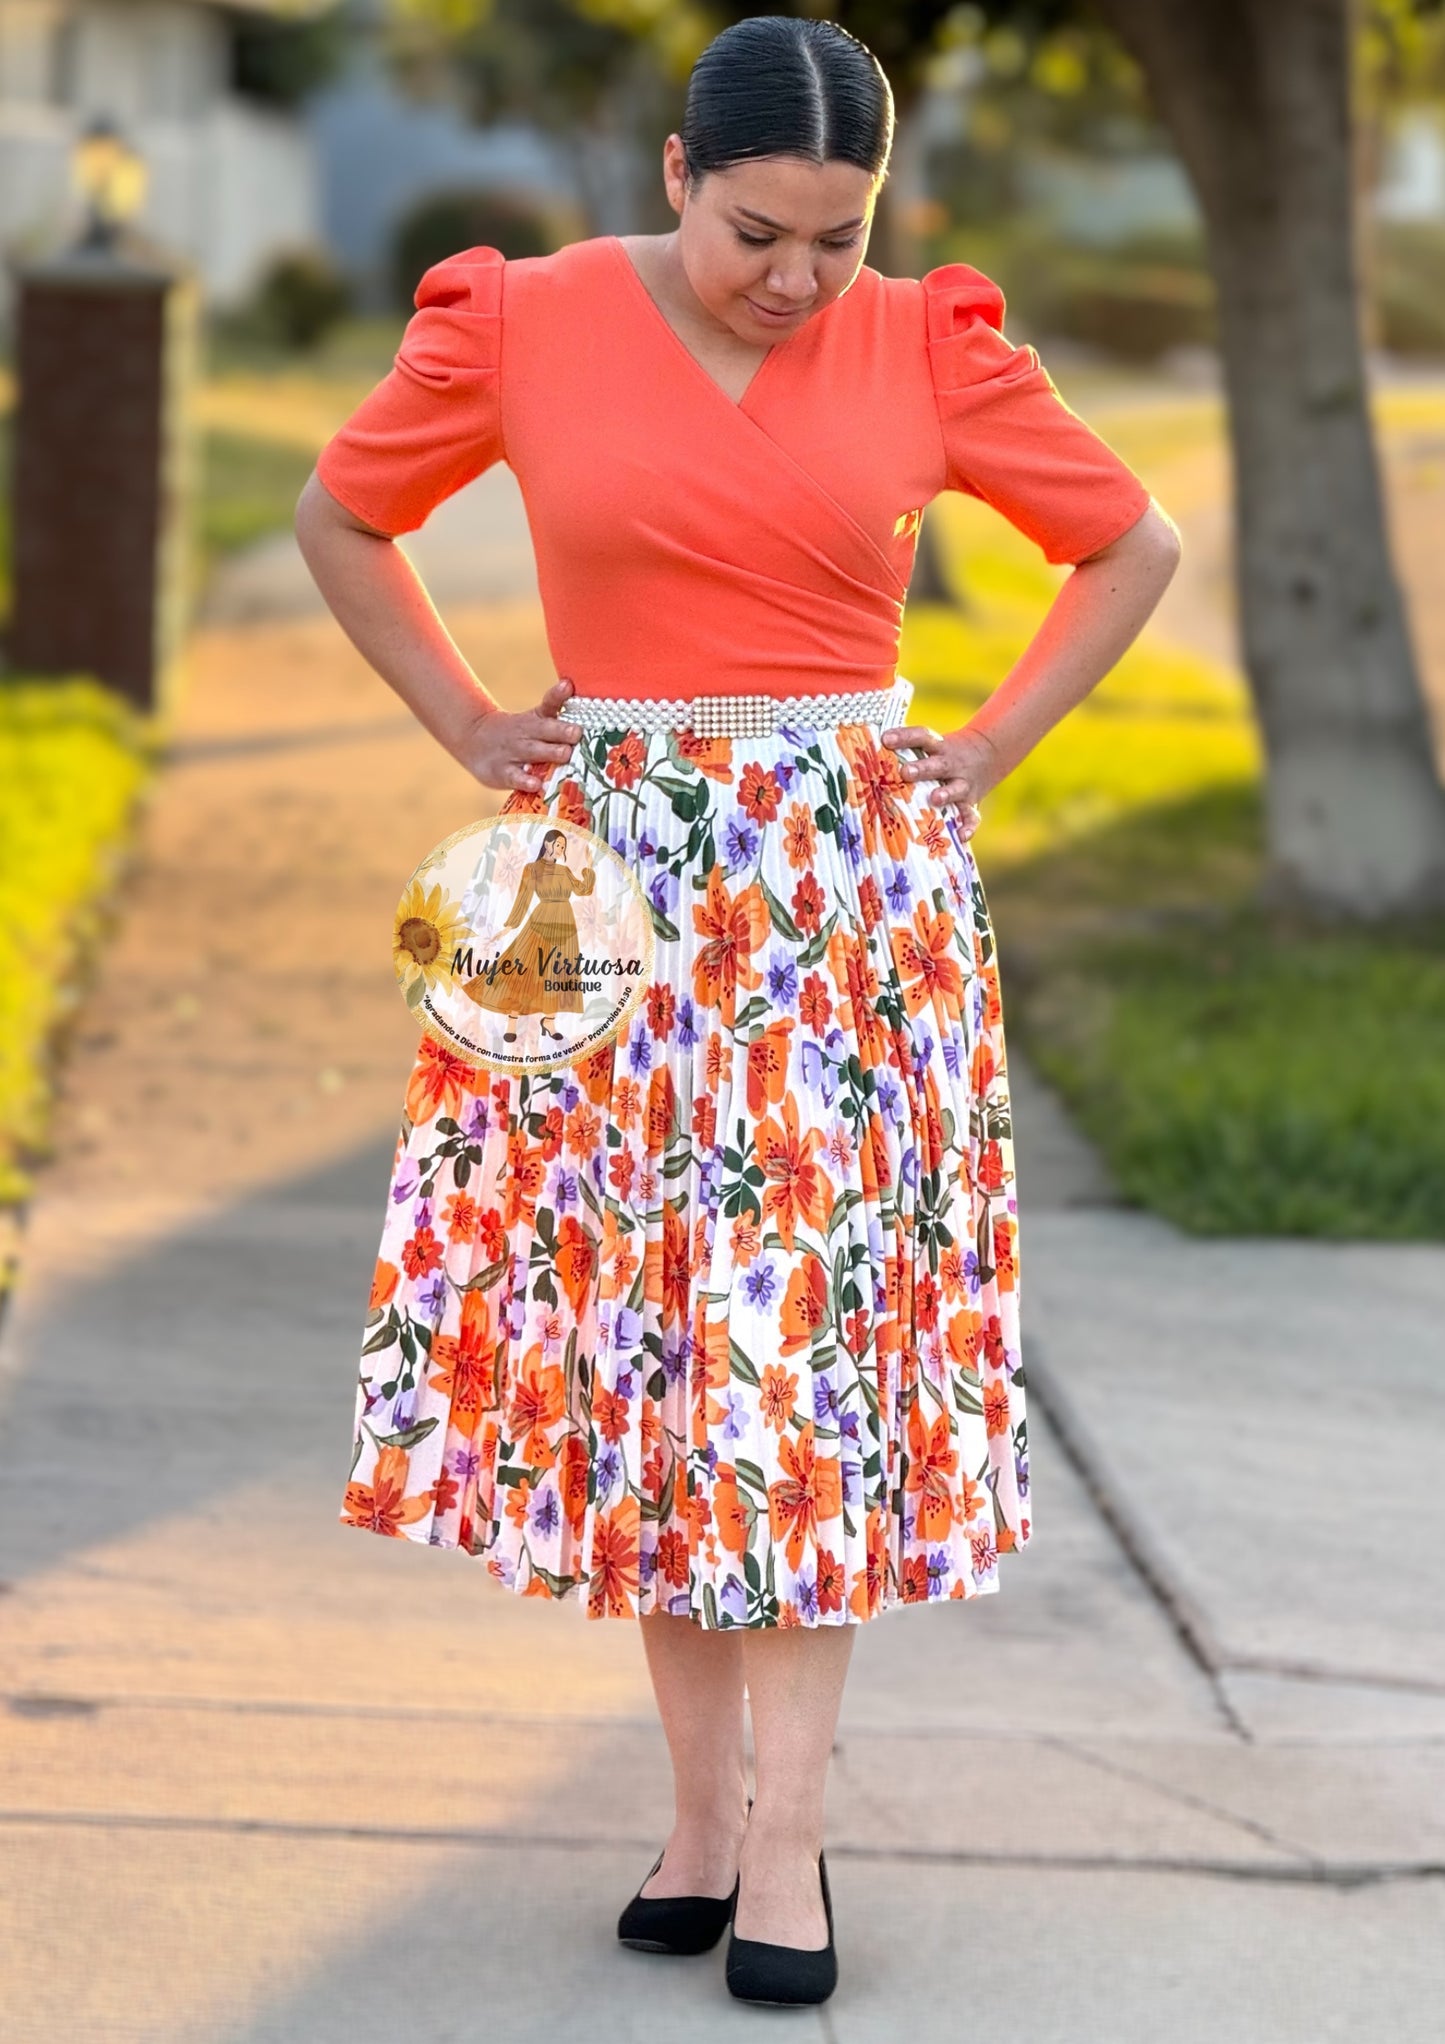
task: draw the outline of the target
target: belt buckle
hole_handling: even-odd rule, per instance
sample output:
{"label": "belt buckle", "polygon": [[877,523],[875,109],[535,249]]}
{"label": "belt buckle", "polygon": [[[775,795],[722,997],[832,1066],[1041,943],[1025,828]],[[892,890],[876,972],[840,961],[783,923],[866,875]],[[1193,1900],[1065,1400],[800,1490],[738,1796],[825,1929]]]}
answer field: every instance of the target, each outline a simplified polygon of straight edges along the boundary
{"label": "belt buckle", "polygon": [[699,696],[692,699],[690,711],[690,728],[697,736],[769,736],[776,731],[779,704],[775,697],[765,694],[733,694],[722,696]]}

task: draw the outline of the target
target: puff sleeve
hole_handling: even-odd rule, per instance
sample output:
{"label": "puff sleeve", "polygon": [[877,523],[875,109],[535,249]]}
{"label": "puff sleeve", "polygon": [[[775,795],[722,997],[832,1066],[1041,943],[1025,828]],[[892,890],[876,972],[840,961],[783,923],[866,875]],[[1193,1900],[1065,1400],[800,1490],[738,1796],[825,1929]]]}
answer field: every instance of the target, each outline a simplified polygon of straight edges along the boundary
{"label": "puff sleeve", "polygon": [[501,427],[500,370],[504,257],[498,249],[480,244],[438,262],[425,270],[414,292],[414,307],[390,370],[320,451],[315,468],[327,490],[364,522],[391,536],[419,529],[435,506],[505,456]]}
{"label": "puff sleeve", "polygon": [[947,464],[946,484],[989,503],[1038,544],[1050,562],[1074,564],[1122,535],[1148,507],[1151,493],[1122,459],[1064,402],[1032,346],[1011,344],[1003,335],[1004,296],[994,281],[967,264],[957,263],[937,267],[922,278],[929,362]]}

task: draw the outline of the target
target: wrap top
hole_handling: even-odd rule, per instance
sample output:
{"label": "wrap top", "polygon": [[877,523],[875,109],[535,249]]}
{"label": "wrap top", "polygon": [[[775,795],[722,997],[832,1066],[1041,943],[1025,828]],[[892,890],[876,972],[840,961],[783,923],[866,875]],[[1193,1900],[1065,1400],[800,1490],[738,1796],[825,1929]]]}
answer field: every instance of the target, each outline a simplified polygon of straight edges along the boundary
{"label": "wrap top", "polygon": [[321,450],[316,469],[327,490],[366,524],[389,537],[417,530],[437,504],[500,460],[514,471],[526,510],[551,656],[579,697],[821,692],[890,686],[895,678],[904,605],[923,509],[945,488],[989,502],[1056,563],[1076,563],[1122,534],[1148,507],[1149,491],[1123,460],[1064,403],[1033,348],[1004,338],[1002,291],[973,266],[950,262],[917,279],[888,277],[864,264],[848,289],[770,348],[739,401],[728,395],[673,330],[616,235],[576,241],[547,256],[508,259],[487,244],[464,249],[424,272],[392,368]]}

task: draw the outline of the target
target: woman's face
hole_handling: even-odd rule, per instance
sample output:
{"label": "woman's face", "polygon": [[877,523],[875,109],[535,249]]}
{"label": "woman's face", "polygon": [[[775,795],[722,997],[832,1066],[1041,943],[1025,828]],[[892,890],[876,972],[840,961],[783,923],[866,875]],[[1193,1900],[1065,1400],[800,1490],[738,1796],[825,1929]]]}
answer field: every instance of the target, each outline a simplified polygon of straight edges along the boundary
{"label": "woman's face", "polygon": [[818,164],[783,156],[758,159],[707,174],[690,195],[685,188],[681,137],[674,132],[666,143],[664,169],[669,200],[680,216],[678,247],[688,283],[704,309],[743,340],[764,345],[783,339],[848,289],[863,264],[876,194],[875,180],[862,168],[839,160]]}

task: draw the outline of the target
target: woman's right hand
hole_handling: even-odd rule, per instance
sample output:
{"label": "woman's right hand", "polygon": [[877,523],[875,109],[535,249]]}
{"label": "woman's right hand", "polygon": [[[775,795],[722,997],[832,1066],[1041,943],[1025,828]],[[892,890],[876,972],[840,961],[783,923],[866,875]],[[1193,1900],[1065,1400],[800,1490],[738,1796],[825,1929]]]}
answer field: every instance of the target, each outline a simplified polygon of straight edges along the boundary
{"label": "woman's right hand", "polygon": [[534,708],[513,713],[495,709],[482,716],[471,730],[457,757],[485,787],[541,793],[550,764],[567,762],[583,734],[580,724],[560,718],[560,710],[575,690],[569,678],[559,676]]}

